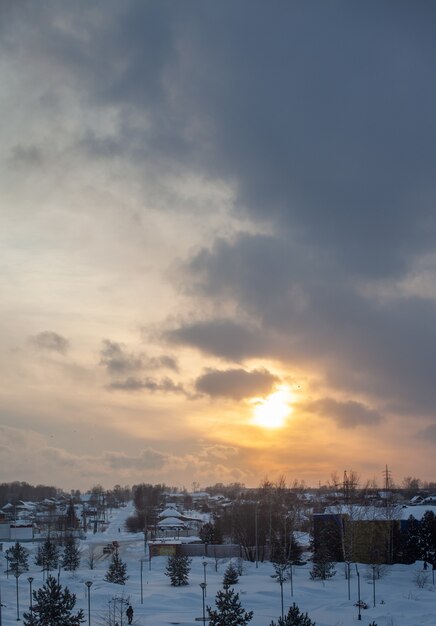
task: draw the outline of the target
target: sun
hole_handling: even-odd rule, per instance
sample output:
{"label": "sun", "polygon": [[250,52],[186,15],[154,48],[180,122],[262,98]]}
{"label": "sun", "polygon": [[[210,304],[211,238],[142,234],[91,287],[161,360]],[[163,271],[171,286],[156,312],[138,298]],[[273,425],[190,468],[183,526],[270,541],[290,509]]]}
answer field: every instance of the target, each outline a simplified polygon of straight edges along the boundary
{"label": "sun", "polygon": [[253,399],[253,416],[252,423],[263,428],[276,429],[284,426],[287,417],[292,411],[290,404],[292,397],[291,390],[287,387],[279,387],[276,391],[265,398],[257,398]]}

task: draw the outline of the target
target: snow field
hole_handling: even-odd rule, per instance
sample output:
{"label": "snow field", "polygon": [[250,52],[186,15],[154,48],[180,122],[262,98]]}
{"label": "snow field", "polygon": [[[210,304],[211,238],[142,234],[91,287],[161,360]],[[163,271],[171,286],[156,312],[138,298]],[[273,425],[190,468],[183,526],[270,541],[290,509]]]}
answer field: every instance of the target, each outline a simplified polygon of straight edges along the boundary
{"label": "snow field", "polygon": [[[91,626],[106,624],[113,597],[129,599],[134,609],[133,625],[162,626],[170,624],[185,626],[202,623],[194,619],[202,617],[202,591],[199,584],[204,580],[203,558],[192,558],[189,586],[177,588],[171,586],[165,572],[167,557],[158,557],[148,561],[142,561],[142,591],[143,601],[141,605],[141,559],[145,559],[143,533],[132,534],[122,531],[124,520],[133,511],[130,506],[112,512],[109,527],[105,532],[92,535],[81,542],[82,558],[80,569],[73,574],[60,571],[60,582],[78,596],[76,608],[83,608],[86,619],[84,626],[88,625],[88,604],[85,581],[91,580]],[[361,610],[362,620],[358,622],[358,609],[354,604],[357,600],[357,579],[354,566],[350,583],[351,597],[348,601],[348,585],[344,575],[344,565],[338,563],[335,577],[324,582],[309,580],[310,563],[304,566],[294,568],[293,585],[293,598],[289,580],[283,584],[285,613],[293,601],[319,626],[348,626],[354,623],[366,626],[374,621],[379,626],[436,626],[436,587],[432,583],[432,572],[428,570],[428,582],[422,590],[415,585],[414,578],[422,564],[392,566],[385,577],[376,581],[376,606],[373,607],[373,581],[367,578],[367,566],[359,565],[361,598],[370,608]],[[254,563],[244,562],[244,573],[235,587],[244,609],[255,612],[251,626],[269,626],[272,620],[277,621],[281,611],[280,585],[271,576],[273,569],[271,563],[259,563],[257,569]],[[87,546],[93,544],[100,547],[115,539],[120,543],[119,555],[127,564],[129,578],[125,586],[107,583],[104,579],[111,556],[100,558],[92,571],[86,565]],[[16,580],[13,576],[6,577],[4,551],[0,557],[0,576],[2,600],[2,626],[17,625]],[[30,551],[29,570],[19,578],[19,616],[30,607],[28,575],[34,577],[33,590],[43,585],[41,570],[33,563],[38,544],[24,544]],[[207,573],[206,605],[213,606],[216,592],[221,588],[223,575],[229,561],[220,559],[216,573],[214,558],[208,558]],[[3,551],[13,544],[4,543]],[[123,625],[128,622],[124,615]]]}

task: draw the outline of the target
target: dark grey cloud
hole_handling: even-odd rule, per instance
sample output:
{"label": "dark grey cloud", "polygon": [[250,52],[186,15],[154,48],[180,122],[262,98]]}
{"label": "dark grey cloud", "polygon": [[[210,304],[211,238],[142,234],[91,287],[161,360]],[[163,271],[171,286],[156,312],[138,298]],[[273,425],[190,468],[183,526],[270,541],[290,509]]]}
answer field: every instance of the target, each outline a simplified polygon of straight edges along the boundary
{"label": "dark grey cloud", "polygon": [[104,339],[100,355],[100,364],[104,366],[109,374],[113,376],[117,376],[146,370],[169,369],[174,371],[178,371],[178,364],[176,359],[169,355],[148,356],[142,353],[136,353],[128,352],[123,344],[106,339]]}
{"label": "dark grey cloud", "polygon": [[[310,3],[277,3],[273,8],[257,2],[248,19],[242,2],[229,18],[225,9],[208,6],[201,18],[207,21],[202,31],[194,19],[190,30],[193,67],[191,85],[193,92],[192,105],[208,112],[214,126],[212,162],[217,172],[237,180],[240,198],[255,218],[276,221],[280,228],[299,235],[301,240],[345,264],[348,272],[366,276],[388,276],[402,272],[412,256],[431,249],[435,240],[435,218],[430,198],[435,195],[433,146],[436,128],[432,111],[436,101],[436,89],[431,77],[436,47],[431,28],[436,9],[428,3],[418,11],[389,2],[357,4],[316,2]],[[200,99],[195,88],[199,80],[204,81]]]}
{"label": "dark grey cloud", "polygon": [[145,361],[145,369],[158,369],[163,368],[172,370],[176,372],[179,371],[178,361],[175,357],[167,355],[160,355],[156,357],[147,357]]}
{"label": "dark grey cloud", "polygon": [[228,360],[240,361],[244,359],[264,355],[267,349],[268,339],[262,331],[254,326],[249,327],[231,319],[218,318],[185,323],[174,329],[163,332],[163,338],[171,344],[191,346],[207,354],[218,356]]}
{"label": "dark grey cloud", "polygon": [[65,355],[69,348],[69,340],[54,331],[44,331],[30,337],[30,341],[34,347],[41,351],[56,352]]}
{"label": "dark grey cloud", "polygon": [[196,390],[200,393],[206,394],[212,397],[226,397],[238,400],[255,396],[262,396],[271,392],[275,384],[279,381],[278,377],[265,370],[259,370],[247,371],[243,369],[229,369],[227,370],[210,370],[205,373],[196,380],[195,385]]}
{"label": "dark grey cloud", "polygon": [[323,398],[313,402],[306,404],[305,408],[309,411],[333,420],[342,428],[354,428],[358,426],[373,426],[379,424],[384,418],[378,411],[374,410],[359,402],[353,401],[338,401],[332,398]]}
{"label": "dark grey cloud", "polygon": [[143,390],[151,392],[173,393],[186,395],[186,392],[182,384],[176,383],[168,377],[165,377],[159,380],[149,377],[142,379],[130,376],[123,380],[118,380],[111,383],[106,387],[110,390],[135,391],[141,391]]}
{"label": "dark grey cloud", "polygon": [[114,375],[120,375],[141,370],[143,367],[143,362],[141,356],[131,353],[127,353],[123,344],[106,339],[103,342],[103,347],[100,354],[101,355],[100,364],[106,367],[109,374]]}

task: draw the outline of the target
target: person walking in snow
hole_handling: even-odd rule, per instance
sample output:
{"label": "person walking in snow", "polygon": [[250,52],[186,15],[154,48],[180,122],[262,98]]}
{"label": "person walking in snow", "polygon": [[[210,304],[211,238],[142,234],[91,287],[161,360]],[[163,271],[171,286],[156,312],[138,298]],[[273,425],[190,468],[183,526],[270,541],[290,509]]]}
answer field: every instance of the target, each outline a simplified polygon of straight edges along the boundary
{"label": "person walking in snow", "polygon": [[128,624],[132,624],[133,616],[133,609],[131,605],[129,605],[126,611],[126,615],[128,619]]}

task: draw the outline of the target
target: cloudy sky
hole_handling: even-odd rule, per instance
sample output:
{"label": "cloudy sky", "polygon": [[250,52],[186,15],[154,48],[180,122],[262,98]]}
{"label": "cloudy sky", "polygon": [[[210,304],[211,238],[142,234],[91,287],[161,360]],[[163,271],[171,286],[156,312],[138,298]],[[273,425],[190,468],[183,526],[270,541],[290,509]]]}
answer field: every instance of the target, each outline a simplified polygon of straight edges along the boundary
{"label": "cloudy sky", "polygon": [[433,2],[383,1],[137,0],[50,1],[5,0],[0,6],[0,214],[0,435],[1,481],[22,480],[71,488],[158,481],[185,487],[235,481],[255,486],[265,477],[300,478],[313,485],[327,481],[333,472],[352,468],[364,479],[380,479],[386,463],[398,483],[408,474],[435,480],[436,408],[436,78],[436,8]]}

